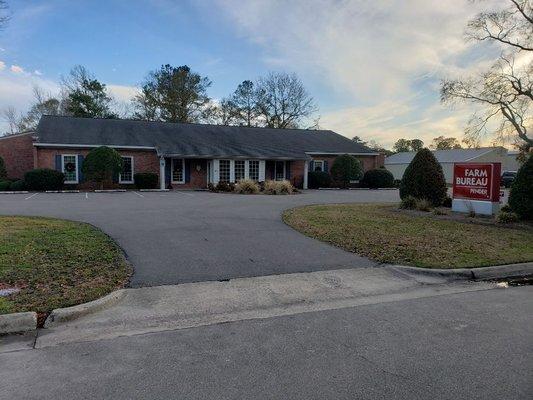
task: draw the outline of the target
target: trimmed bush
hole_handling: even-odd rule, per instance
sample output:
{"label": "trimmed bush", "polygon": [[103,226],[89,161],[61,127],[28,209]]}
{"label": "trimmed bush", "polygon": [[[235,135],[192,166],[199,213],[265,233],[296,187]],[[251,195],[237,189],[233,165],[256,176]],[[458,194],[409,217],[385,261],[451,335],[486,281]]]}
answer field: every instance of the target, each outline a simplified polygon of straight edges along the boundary
{"label": "trimmed bush", "polygon": [[245,194],[255,194],[259,193],[260,189],[258,183],[253,180],[249,179],[241,179],[235,186],[235,191],[236,193]]}
{"label": "trimmed bush", "polygon": [[215,191],[220,192],[233,192],[235,185],[231,183],[225,182],[219,182],[215,187]]}
{"label": "trimmed bush", "polygon": [[294,189],[291,183],[287,180],[279,181],[267,180],[265,183],[264,193],[269,195],[292,194]]}
{"label": "trimmed bush", "polygon": [[95,182],[99,184],[101,190],[104,188],[104,182],[111,182],[114,176],[118,175],[122,171],[123,165],[122,157],[120,155],[115,149],[105,146],[100,146],[90,151],[85,158],[82,167],[82,171],[85,176],[86,180]]}
{"label": "trimmed bush", "polygon": [[394,179],[393,174],[389,171],[382,168],[365,171],[361,183],[362,187],[365,187],[373,189],[382,188],[390,188],[394,186]]}
{"label": "trimmed bush", "polygon": [[22,180],[19,180],[15,181],[10,184],[10,189],[8,190],[15,191],[21,191],[25,190],[25,182]]}
{"label": "trimmed bush", "polygon": [[415,208],[420,211],[430,211],[432,207],[433,203],[426,199],[416,199],[416,203]]}
{"label": "trimmed bush", "polygon": [[318,171],[312,171],[308,173],[308,186],[310,189],[327,188],[331,186],[332,180],[330,174],[326,172]]}
{"label": "trimmed bush", "polygon": [[418,199],[426,199],[434,206],[440,206],[443,202],[447,193],[447,188],[442,168],[431,151],[424,148],[418,152],[405,170],[400,187],[400,197],[403,199],[408,196],[412,196]]}
{"label": "trimmed bush", "polygon": [[61,190],[63,187],[65,176],[63,173],[52,169],[44,169],[36,169],[29,171],[25,174],[24,179],[26,186],[28,190],[40,191],[49,190]]}
{"label": "trimmed bush", "polygon": [[0,181],[0,191],[6,191],[10,190],[11,181]]}
{"label": "trimmed bush", "polygon": [[401,200],[399,207],[401,209],[416,209],[417,199],[412,196],[407,196]]}
{"label": "trimmed bush", "polygon": [[509,200],[509,205],[513,211],[522,219],[527,220],[533,220],[533,155],[530,155],[518,171],[516,177],[511,186]]}
{"label": "trimmed bush", "polygon": [[511,207],[507,204],[503,205],[500,209],[501,212],[512,212],[512,211]]}
{"label": "trimmed bush", "polygon": [[7,180],[7,173],[5,165],[5,163],[2,157],[0,157],[0,181],[4,181]]}
{"label": "trimmed bush", "polygon": [[446,196],[443,201],[441,205],[444,207],[449,208],[453,207],[452,206],[452,198],[448,196]]}
{"label": "trimmed bush", "polygon": [[157,189],[159,186],[159,178],[158,174],[154,173],[146,172],[148,173],[134,173],[134,180],[135,186],[139,189]]}
{"label": "trimmed bush", "polygon": [[496,221],[499,223],[512,223],[517,222],[519,221],[519,217],[516,213],[507,211],[500,211],[496,217]]}
{"label": "trimmed bush", "polygon": [[360,162],[353,156],[346,154],[340,156],[335,159],[331,168],[331,176],[334,182],[341,187],[345,188],[349,187],[351,181],[362,179],[361,178],[363,174],[363,170]]}

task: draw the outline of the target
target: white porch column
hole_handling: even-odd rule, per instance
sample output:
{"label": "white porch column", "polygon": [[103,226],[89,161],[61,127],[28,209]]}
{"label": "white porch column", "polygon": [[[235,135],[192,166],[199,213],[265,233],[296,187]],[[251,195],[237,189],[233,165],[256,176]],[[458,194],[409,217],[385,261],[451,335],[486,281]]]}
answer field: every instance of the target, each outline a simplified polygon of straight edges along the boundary
{"label": "white porch column", "polygon": [[214,159],[213,162],[213,172],[212,170],[213,176],[213,184],[218,184],[220,179],[219,176],[220,176],[219,171],[219,161],[218,159]]}
{"label": "white porch column", "polygon": [[249,160],[245,160],[245,179],[249,179]]}
{"label": "white porch column", "polygon": [[309,163],[310,162],[306,161],[304,163],[304,171],[303,184],[303,188],[304,190],[308,189],[308,171]]}
{"label": "white porch column", "polygon": [[236,160],[232,159],[230,161],[230,182],[235,182],[235,161]]}
{"label": "white porch column", "polygon": [[166,179],[165,178],[165,159],[164,157],[160,157],[160,189],[162,190],[166,189],[165,184]]}
{"label": "white porch column", "polygon": [[265,162],[264,160],[260,160],[259,163],[259,182],[264,182],[265,180]]}

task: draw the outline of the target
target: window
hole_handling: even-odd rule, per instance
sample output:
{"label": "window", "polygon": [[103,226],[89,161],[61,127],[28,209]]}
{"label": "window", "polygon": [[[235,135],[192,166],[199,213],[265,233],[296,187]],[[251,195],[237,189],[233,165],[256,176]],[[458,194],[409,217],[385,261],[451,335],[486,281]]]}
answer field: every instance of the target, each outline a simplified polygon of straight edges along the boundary
{"label": "window", "polygon": [[172,171],[171,172],[172,183],[183,183],[185,182],[184,175],[184,160],[182,159],[172,159],[171,166]]}
{"label": "window", "polygon": [[255,160],[250,160],[249,163],[249,179],[256,181],[260,180],[259,179],[259,161]]}
{"label": "window", "polygon": [[219,181],[222,182],[230,182],[230,160],[220,160],[219,163]]}
{"label": "window", "polygon": [[275,180],[277,181],[281,181],[285,179],[285,162],[283,161],[276,161],[275,164]]}
{"label": "window", "polygon": [[324,161],[320,160],[315,160],[314,163],[313,171],[318,172],[324,172]]}
{"label": "window", "polygon": [[123,163],[123,167],[122,171],[119,176],[119,183],[127,183],[125,184],[133,183],[133,157],[129,156],[123,156],[122,159]]}
{"label": "window", "polygon": [[234,166],[235,182],[237,182],[245,178],[245,161],[243,160],[235,160],[234,162]]}
{"label": "window", "polygon": [[69,184],[78,183],[77,155],[62,155],[62,171],[65,176],[65,183]]}

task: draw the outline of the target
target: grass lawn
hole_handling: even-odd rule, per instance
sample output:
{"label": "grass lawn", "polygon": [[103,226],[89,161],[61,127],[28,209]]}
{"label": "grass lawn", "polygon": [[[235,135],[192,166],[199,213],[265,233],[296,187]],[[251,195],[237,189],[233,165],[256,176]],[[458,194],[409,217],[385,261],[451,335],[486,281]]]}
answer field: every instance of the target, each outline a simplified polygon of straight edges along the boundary
{"label": "grass lawn", "polygon": [[306,235],[380,262],[431,268],[467,268],[533,261],[533,229],[515,229],[503,226],[487,225],[440,219],[429,213],[425,216],[415,216],[397,211],[394,205],[347,204],[345,205],[329,205],[307,206],[286,211],[283,216],[284,222]]}
{"label": "grass lawn", "polygon": [[99,230],[87,224],[55,219],[32,217],[0,217],[0,288],[15,287],[22,289],[18,293],[5,297],[0,297],[0,314],[5,313],[28,311],[46,313],[55,308],[74,305],[96,299],[124,285],[131,273],[131,268],[127,263],[121,250],[109,237]]}

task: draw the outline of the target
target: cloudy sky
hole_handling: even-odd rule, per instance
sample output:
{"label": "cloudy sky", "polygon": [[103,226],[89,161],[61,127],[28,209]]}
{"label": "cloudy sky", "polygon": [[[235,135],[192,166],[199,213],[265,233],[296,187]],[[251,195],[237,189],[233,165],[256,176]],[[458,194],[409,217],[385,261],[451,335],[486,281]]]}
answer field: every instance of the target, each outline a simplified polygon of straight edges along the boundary
{"label": "cloudy sky", "polygon": [[[209,93],[214,98],[226,97],[243,79],[253,79],[270,71],[297,72],[319,106],[320,125],[349,137],[357,135],[367,140],[375,140],[389,148],[399,138],[422,138],[427,144],[438,135],[462,137],[465,124],[472,110],[467,107],[450,108],[439,103],[439,81],[444,77],[467,75],[488,65],[500,52],[494,45],[465,43],[463,33],[466,22],[482,9],[489,9],[502,0],[471,1],[465,0],[287,0],[280,1],[203,0],[7,0],[13,14],[10,23],[0,34],[0,110],[12,105],[22,112],[27,109],[32,97],[32,85],[38,85],[54,94],[58,89],[58,81],[74,64],[84,65],[109,87],[118,100],[127,101],[148,71],[167,63],[177,66],[185,64],[214,81]],[[6,130],[6,124],[0,121],[0,132]]]}

